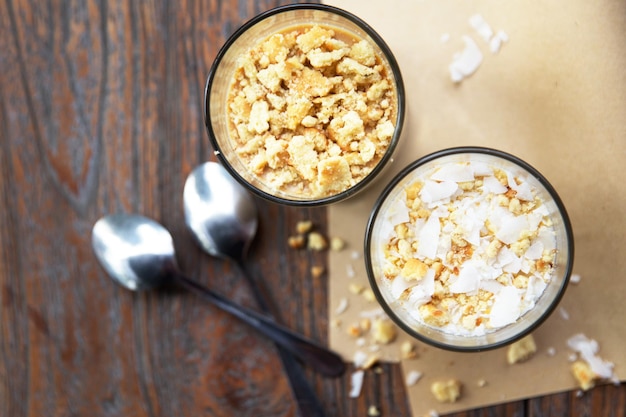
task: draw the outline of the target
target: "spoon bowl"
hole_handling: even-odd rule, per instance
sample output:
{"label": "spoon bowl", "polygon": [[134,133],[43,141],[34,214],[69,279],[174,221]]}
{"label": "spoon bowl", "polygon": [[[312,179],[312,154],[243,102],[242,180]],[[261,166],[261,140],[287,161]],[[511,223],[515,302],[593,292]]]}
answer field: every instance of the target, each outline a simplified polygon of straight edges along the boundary
{"label": "spoon bowl", "polygon": [[256,232],[258,223],[256,206],[250,194],[224,170],[221,165],[213,162],[207,162],[196,168],[189,176],[185,184],[183,195],[185,217],[187,226],[203,249],[213,256],[224,258],[239,258],[245,255]]}
{"label": "spoon bowl", "polygon": [[121,285],[131,290],[151,290],[164,284],[169,278],[171,272],[177,269],[174,246],[171,236],[161,225],[150,219],[138,215],[114,214],[97,221],[93,227],[92,244],[96,257],[111,278]]}

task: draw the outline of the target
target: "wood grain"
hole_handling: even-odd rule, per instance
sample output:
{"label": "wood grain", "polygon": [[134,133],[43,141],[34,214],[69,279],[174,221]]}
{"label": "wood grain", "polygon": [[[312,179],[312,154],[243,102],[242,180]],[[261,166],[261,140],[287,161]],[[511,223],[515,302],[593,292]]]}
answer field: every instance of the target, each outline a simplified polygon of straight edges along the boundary
{"label": "wood grain", "polygon": [[[0,10],[0,416],[165,416],[188,415],[227,416],[291,416],[297,413],[273,346],[237,321],[190,295],[179,291],[133,294],[113,284],[96,263],[90,248],[91,225],[102,215],[118,211],[142,213],[164,223],[174,237],[182,270],[241,303],[254,306],[247,287],[231,264],[205,256],[193,243],[183,224],[182,185],[193,166],[212,157],[203,124],[202,97],[207,70],[226,37],[248,18],[285,1],[133,1],[129,0],[69,1],[2,0]],[[326,253],[290,249],[286,242],[299,220],[311,220],[322,233],[328,234],[326,210],[282,207],[259,200],[260,230],[250,253],[251,268],[263,278],[285,324],[316,340],[327,344],[327,277],[312,278],[310,267],[327,264]],[[408,416],[409,411],[399,366],[383,364],[379,373],[368,373],[361,397],[349,400],[349,376],[330,380],[306,371],[330,416],[365,416],[370,405],[378,406],[382,416]],[[578,398],[573,392],[455,414],[460,416],[622,416],[625,409],[625,387],[606,386]]]}

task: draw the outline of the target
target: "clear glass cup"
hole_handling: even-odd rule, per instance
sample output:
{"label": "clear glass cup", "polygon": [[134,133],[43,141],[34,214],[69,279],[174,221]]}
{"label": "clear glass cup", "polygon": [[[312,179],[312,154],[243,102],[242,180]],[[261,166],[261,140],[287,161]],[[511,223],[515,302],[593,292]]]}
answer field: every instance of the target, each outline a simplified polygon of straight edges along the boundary
{"label": "clear glass cup", "polygon": [[[205,123],[209,139],[217,158],[234,177],[248,189],[257,195],[274,202],[291,205],[310,206],[329,204],[348,198],[361,190],[376,177],[390,160],[399,140],[404,120],[405,106],[404,86],[399,67],[390,49],[379,35],[366,23],[359,18],[348,12],[332,6],[316,4],[296,4],[279,7],[258,15],[246,23],[231,36],[220,50],[210,70],[205,89]],[[321,196],[314,196],[272,188],[247,167],[243,160],[237,155],[236,148],[230,137],[230,130],[227,112],[227,101],[232,77],[240,55],[271,35],[293,27],[317,24],[331,27],[368,41],[374,47],[392,81],[396,97],[395,131],[383,156],[367,176],[349,188],[336,194]]]}
{"label": "clear glass cup", "polygon": [[[527,163],[516,157],[507,153],[489,148],[473,147],[460,147],[438,151],[413,162],[400,172],[386,187],[377,201],[370,216],[365,235],[365,259],[368,278],[378,301],[390,318],[410,335],[417,339],[440,348],[457,351],[478,351],[496,348],[509,344],[531,332],[545,320],[557,306],[566,289],[572,270],[574,255],[574,242],[572,228],[565,208],[557,193],[544,176]],[[390,235],[390,220],[398,201],[402,201],[407,186],[435,167],[442,167],[449,163],[467,162],[468,161],[480,162],[493,167],[498,167],[524,179],[536,190],[537,195],[543,202],[554,231],[556,254],[549,282],[533,306],[512,323],[473,334],[460,334],[425,322],[416,310],[420,305],[401,299],[397,294],[403,288],[393,290],[390,284],[391,280],[385,276],[386,257],[382,247]],[[404,279],[399,276],[393,279]]]}

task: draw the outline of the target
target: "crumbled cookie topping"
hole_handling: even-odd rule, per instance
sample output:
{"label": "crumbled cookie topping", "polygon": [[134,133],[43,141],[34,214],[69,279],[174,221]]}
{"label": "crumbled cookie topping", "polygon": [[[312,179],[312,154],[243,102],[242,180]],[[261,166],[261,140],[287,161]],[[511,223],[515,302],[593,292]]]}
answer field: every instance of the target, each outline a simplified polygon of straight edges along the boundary
{"label": "crumbled cookie topping", "polygon": [[239,58],[230,88],[227,109],[233,146],[249,170],[268,186],[279,191],[309,197],[324,197],[340,193],[364,179],[378,163],[386,151],[394,134],[397,110],[397,99],[393,80],[381,58],[370,43],[334,28],[318,25],[291,28],[268,37]]}

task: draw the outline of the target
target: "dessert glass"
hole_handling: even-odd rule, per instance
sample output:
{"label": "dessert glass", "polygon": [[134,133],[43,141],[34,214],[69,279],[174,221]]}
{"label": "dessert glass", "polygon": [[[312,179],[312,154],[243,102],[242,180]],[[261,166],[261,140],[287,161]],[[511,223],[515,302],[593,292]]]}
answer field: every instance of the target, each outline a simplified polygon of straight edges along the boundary
{"label": "dessert glass", "polygon": [[[257,195],[274,202],[292,205],[311,206],[333,203],[349,197],[361,190],[375,178],[392,158],[393,153],[399,140],[403,124],[405,108],[404,87],[399,67],[390,49],[379,35],[366,23],[359,18],[348,12],[332,6],[316,4],[298,4],[279,7],[258,15],[246,23],[232,35],[218,53],[209,73],[205,90],[205,123],[209,139],[217,158],[234,177],[248,189]],[[394,98],[395,111],[391,120],[394,130],[383,150],[377,153],[376,164],[368,169],[369,173],[360,177],[344,189],[339,189],[323,194],[277,187],[269,183],[266,179],[250,168],[250,164],[240,157],[241,144],[237,144],[232,138],[234,130],[229,108],[229,97],[232,80],[238,65],[238,59],[256,45],[273,35],[294,28],[320,25],[368,42],[378,56],[391,85]],[[294,164],[306,163],[306,157],[289,156]]]}
{"label": "dessert glass", "polygon": [[[391,319],[410,335],[424,342],[445,349],[459,351],[480,351],[504,346],[528,334],[543,322],[557,306],[567,286],[573,265],[574,247],[572,228],[565,208],[557,193],[544,176],[531,166],[517,157],[495,149],[476,147],[460,147],[439,151],[416,160],[400,172],[386,187],[377,201],[369,218],[365,236],[365,259],[368,278],[378,301]],[[492,206],[485,203],[482,213],[488,213],[488,206],[500,215],[485,219],[486,214],[477,215],[481,220],[466,218],[479,211],[480,202],[458,203],[465,192],[461,188],[471,190],[473,186],[463,171],[455,168],[460,166],[471,166],[477,181],[476,195],[489,196]],[[414,246],[396,244],[400,236],[428,236],[425,225],[437,209],[439,214],[434,223],[439,239],[434,247],[425,241],[422,252],[441,253],[438,263],[421,256],[419,240],[405,239]],[[423,203],[443,196],[431,197],[445,190],[444,182],[453,182],[458,179],[458,189],[444,201],[458,201],[456,207],[466,207],[454,214],[450,204],[438,209]],[[426,180],[432,181],[419,191],[423,218],[415,208],[411,213],[416,222],[410,223],[406,209],[407,196],[416,194],[409,190],[418,179],[423,185]],[[542,232],[531,233],[511,226],[516,220],[527,221],[522,215],[505,214],[512,203],[519,214],[524,208],[530,212],[536,209],[537,213],[528,215]],[[476,224],[474,238],[469,232],[463,237],[474,243],[458,238],[464,233],[461,226],[453,231],[447,222],[448,217],[469,230]],[[409,263],[399,253],[402,246],[410,255],[412,269],[403,267]],[[515,179],[514,190],[501,184],[507,184],[506,171]],[[517,233],[530,237],[521,251]],[[544,243],[533,245],[538,235],[549,238],[544,250]],[[497,169],[502,181],[493,176],[487,180],[489,169]],[[490,249],[486,241],[492,233],[495,244]],[[520,316],[512,315],[511,306],[515,304]],[[471,260],[481,252],[483,261]],[[544,274],[530,269],[545,268]],[[532,196],[523,197],[532,188]],[[397,225],[405,221],[409,228]],[[440,264],[450,263],[450,270]],[[453,266],[455,259],[464,259]],[[442,306],[449,306],[449,311],[442,310]],[[509,242],[512,233],[517,236]],[[511,255],[516,249],[519,256]],[[481,314],[479,306],[486,308]],[[447,299],[433,307],[441,299]]]}

